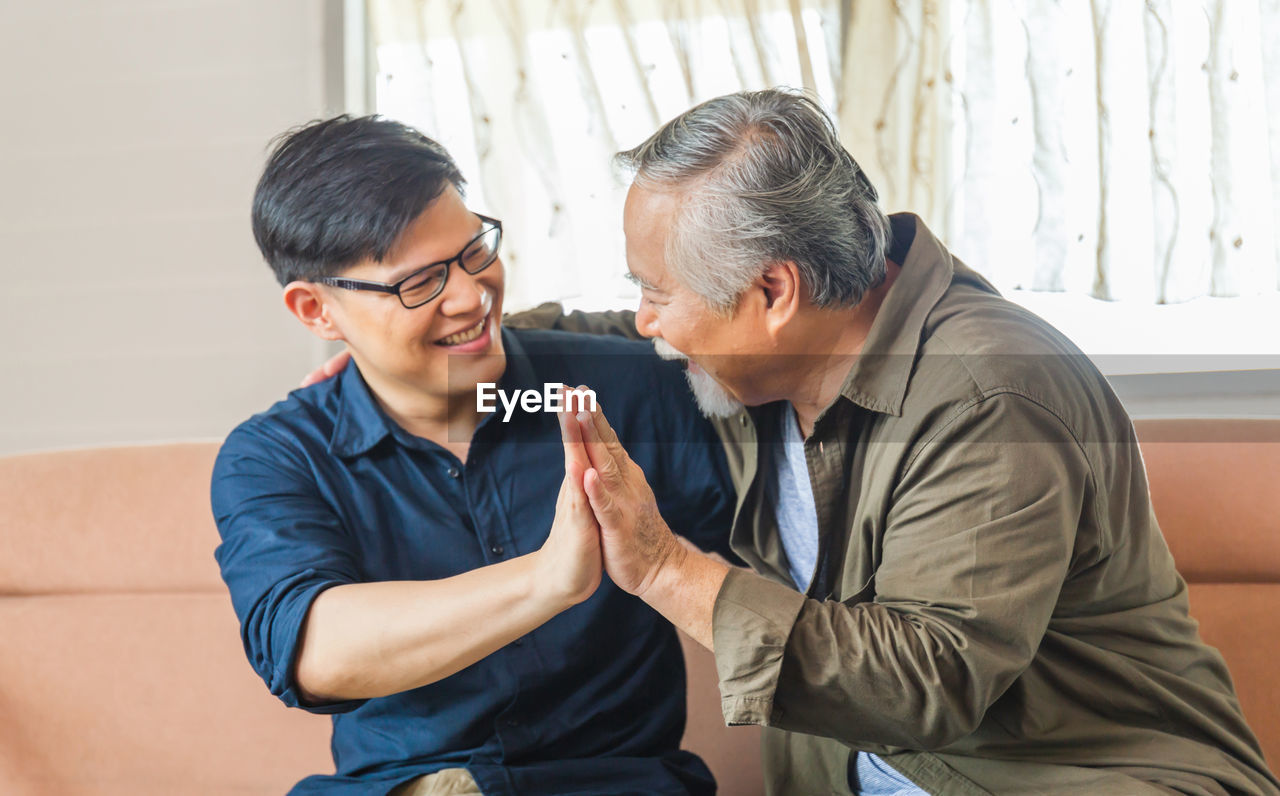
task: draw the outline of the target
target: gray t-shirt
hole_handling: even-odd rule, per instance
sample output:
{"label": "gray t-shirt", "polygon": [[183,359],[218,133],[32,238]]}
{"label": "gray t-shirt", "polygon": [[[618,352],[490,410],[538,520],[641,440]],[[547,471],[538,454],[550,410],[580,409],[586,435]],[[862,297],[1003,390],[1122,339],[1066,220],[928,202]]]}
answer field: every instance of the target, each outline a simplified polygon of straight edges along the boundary
{"label": "gray t-shirt", "polygon": [[795,414],[792,410],[781,412],[782,424],[779,444],[773,449],[774,477],[768,481],[782,544],[787,556],[789,571],[794,582],[801,592],[807,592],[815,570],[818,548],[818,531],[815,501],[804,450],[804,441]]}
{"label": "gray t-shirt", "polygon": [[[804,442],[794,410],[780,412],[782,423],[780,443],[773,448],[773,476],[767,483],[791,577],[801,592],[807,592],[815,571],[818,549],[818,526],[815,501],[804,450]],[[860,796],[929,796],[925,792],[873,754],[858,752],[856,760],[856,782],[850,782]]]}

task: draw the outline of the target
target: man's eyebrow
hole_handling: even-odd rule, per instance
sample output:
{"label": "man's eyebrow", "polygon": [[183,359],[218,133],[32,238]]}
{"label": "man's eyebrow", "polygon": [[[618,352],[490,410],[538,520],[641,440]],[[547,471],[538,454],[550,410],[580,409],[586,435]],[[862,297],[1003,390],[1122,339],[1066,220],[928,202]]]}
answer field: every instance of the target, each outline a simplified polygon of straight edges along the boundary
{"label": "man's eyebrow", "polygon": [[[427,262],[423,262],[419,264],[411,266],[406,266],[400,271],[398,271],[389,283],[393,284],[427,267],[440,264],[443,260],[435,260]],[[472,233],[472,237],[468,240],[473,240],[484,230],[484,225],[481,221],[478,227]],[[453,255],[455,258],[459,252]]]}
{"label": "man's eyebrow", "polygon": [[389,284],[394,284],[429,266],[438,264],[438,260],[427,263],[425,262],[417,265],[409,266],[405,266],[402,270],[395,272],[389,280]]}
{"label": "man's eyebrow", "polygon": [[628,281],[644,289],[661,292],[659,288],[643,279],[629,270],[624,276]]}

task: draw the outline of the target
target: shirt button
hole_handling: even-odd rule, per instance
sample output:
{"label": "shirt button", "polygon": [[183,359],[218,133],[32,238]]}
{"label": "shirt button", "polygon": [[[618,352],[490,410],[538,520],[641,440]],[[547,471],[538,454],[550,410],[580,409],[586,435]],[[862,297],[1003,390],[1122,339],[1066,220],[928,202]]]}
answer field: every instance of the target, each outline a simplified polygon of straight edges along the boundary
{"label": "shirt button", "polygon": [[493,545],[490,549],[491,553],[499,556],[504,553],[504,547],[501,545]]}
{"label": "shirt button", "polygon": [[455,466],[450,465],[447,470],[447,474],[452,478],[456,479],[460,477],[461,473],[459,469]]}
{"label": "shirt button", "polygon": [[508,727],[513,728],[518,727],[521,723],[516,719],[512,718],[504,719],[504,725]]}

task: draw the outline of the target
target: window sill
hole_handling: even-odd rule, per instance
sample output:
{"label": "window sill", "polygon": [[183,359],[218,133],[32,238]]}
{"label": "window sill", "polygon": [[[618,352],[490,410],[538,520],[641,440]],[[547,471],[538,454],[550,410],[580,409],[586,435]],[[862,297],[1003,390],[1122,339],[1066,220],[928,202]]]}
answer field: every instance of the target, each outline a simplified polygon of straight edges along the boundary
{"label": "window sill", "polygon": [[1152,305],[1102,301],[1076,295],[1012,291],[1005,295],[1051,323],[1080,347],[1106,376],[1132,417],[1280,417],[1280,293],[1235,299],[1206,298],[1175,305]]}
{"label": "window sill", "polygon": [[1280,368],[1280,292],[1263,296],[1236,298],[1205,298],[1181,304],[1157,305],[1103,301],[1078,295],[1009,290],[1006,297],[1040,316],[1065,334],[1090,357],[1105,375],[1263,370]]}

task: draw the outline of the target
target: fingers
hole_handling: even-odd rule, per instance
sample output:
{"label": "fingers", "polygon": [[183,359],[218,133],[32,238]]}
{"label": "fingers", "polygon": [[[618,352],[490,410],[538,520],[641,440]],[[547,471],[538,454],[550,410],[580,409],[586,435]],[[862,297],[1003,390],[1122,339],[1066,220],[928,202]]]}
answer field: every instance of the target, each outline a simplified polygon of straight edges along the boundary
{"label": "fingers", "polygon": [[343,369],[350,358],[350,353],[343,351],[330,358],[322,366],[322,370],[328,378],[335,375]]}
{"label": "fingers", "polygon": [[305,376],[299,386],[306,387],[333,377],[339,373],[346,365],[350,358],[350,352],[342,351],[330,358],[318,368]]}
{"label": "fingers", "polygon": [[585,527],[590,527],[598,530],[598,521],[591,509],[591,505],[584,489],[584,468],[576,462],[570,463],[567,459],[565,476],[562,480],[560,491],[557,501],[556,517],[575,517]]}
{"label": "fingers", "polygon": [[570,499],[570,493],[573,488],[574,482],[567,472],[563,479],[557,497],[555,513],[558,515],[565,509],[567,501]]}
{"label": "fingers", "polygon": [[571,415],[561,411],[557,418],[560,425],[562,440],[564,444],[565,462],[565,469],[567,473],[574,473],[579,481],[587,468],[592,466],[583,442],[581,428]]}
{"label": "fingers", "polygon": [[595,470],[599,476],[608,480],[610,484],[616,483],[619,476],[619,468],[611,453],[600,439],[587,413],[579,413],[576,423],[580,426],[585,450],[588,456],[591,468]]}
{"label": "fingers", "polygon": [[590,507],[602,526],[611,525],[618,512],[618,505],[602,482],[599,471],[593,468],[587,470],[584,476],[583,485]]}
{"label": "fingers", "polygon": [[594,467],[605,482],[611,485],[616,483],[621,476],[623,466],[627,459],[627,454],[598,406],[595,410],[590,412],[584,411],[578,413],[575,418],[579,426],[585,450],[590,461],[590,466]]}
{"label": "fingers", "polygon": [[609,423],[603,412],[598,408],[592,415],[593,420],[596,429],[601,438],[614,454],[617,458],[625,455],[625,451],[617,435]]}
{"label": "fingers", "polygon": [[566,479],[567,486],[566,499],[569,510],[581,515],[583,520],[589,520],[588,524],[593,526],[597,524],[596,518],[591,509],[589,499],[584,490],[584,475],[576,478],[570,477]]}
{"label": "fingers", "polygon": [[589,418],[597,438],[609,451],[614,458],[621,460],[626,454],[625,450],[615,432],[607,420],[601,408],[597,405],[596,409],[590,412],[579,413],[580,420],[584,414]]}

